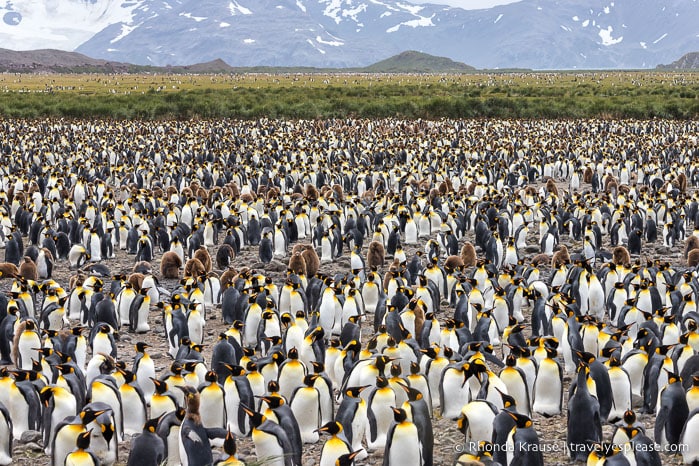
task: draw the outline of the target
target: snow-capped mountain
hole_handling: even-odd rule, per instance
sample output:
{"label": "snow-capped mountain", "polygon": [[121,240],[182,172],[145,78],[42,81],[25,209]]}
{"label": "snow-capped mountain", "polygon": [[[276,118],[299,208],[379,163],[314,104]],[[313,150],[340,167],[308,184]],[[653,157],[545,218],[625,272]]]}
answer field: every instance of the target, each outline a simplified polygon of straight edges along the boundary
{"label": "snow-capped mountain", "polygon": [[405,0],[24,0],[0,5],[0,43],[4,47],[21,50],[48,48],[75,50],[92,57],[139,64],[174,65],[197,63],[220,58],[234,66],[288,66],[345,67],[364,66],[409,49],[451,58],[481,68],[585,69],[598,68],[653,68],[659,63],[667,63],[686,53],[699,50],[698,0],[527,0],[483,10],[466,10],[430,4],[417,5]]}

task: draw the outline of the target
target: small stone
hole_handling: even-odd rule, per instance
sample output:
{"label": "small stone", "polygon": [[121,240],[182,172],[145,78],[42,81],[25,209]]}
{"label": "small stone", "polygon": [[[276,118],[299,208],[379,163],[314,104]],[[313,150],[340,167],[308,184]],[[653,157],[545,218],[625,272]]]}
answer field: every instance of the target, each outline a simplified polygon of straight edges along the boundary
{"label": "small stone", "polygon": [[163,357],[162,353],[151,353],[150,355],[151,359],[161,359]]}
{"label": "small stone", "polygon": [[303,466],[314,466],[316,462],[315,459],[311,458],[309,459],[307,459],[303,464]]}
{"label": "small stone", "polygon": [[21,444],[28,444],[33,442],[37,442],[41,441],[42,437],[41,433],[37,431],[32,430],[28,430],[28,431],[23,432],[19,440]]}
{"label": "small stone", "polygon": [[154,324],[159,325],[163,324],[162,323],[162,319],[155,319],[154,322]]}

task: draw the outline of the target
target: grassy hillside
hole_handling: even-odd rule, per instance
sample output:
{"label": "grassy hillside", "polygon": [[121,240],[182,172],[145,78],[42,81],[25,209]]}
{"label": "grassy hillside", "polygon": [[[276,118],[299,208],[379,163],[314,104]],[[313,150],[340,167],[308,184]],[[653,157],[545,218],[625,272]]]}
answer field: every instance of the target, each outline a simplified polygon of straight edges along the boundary
{"label": "grassy hillside", "polygon": [[659,72],[537,73],[403,74],[344,73],[329,74],[312,73],[187,75],[177,74],[72,74],[66,75],[0,74],[0,116],[33,118],[48,116],[130,118],[257,118],[261,117],[298,118],[390,117],[427,119],[489,117],[506,118],[581,118],[585,117],[620,118],[699,118],[699,73]]}
{"label": "grassy hillside", "polygon": [[455,61],[445,57],[439,57],[415,51],[407,51],[376,63],[365,68],[366,72],[395,73],[411,73],[415,72],[434,73],[455,73],[474,71],[474,67]]}

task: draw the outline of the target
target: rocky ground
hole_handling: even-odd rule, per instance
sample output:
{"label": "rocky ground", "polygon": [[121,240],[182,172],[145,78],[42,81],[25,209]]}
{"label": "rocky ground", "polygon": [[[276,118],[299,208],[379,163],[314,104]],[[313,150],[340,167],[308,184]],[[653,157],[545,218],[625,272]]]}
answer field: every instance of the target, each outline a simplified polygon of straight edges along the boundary
{"label": "rocky ground", "polygon": [[[162,319],[159,311],[153,307],[149,320],[151,330],[148,334],[136,335],[123,330],[118,344],[119,357],[130,365],[135,353],[133,347],[136,342],[143,341],[151,345],[150,354],[155,361],[159,376],[166,371],[171,361],[164,336]],[[534,414],[533,421],[542,443],[546,444],[545,465],[571,464],[565,453],[566,423],[565,409],[570,376],[565,377],[564,414],[547,419]],[[463,435],[457,430],[455,421],[440,418],[436,413],[433,420],[435,441],[434,456],[436,465],[453,464],[454,458],[462,449]],[[40,435],[30,432],[20,439],[16,439],[14,447],[14,464],[35,466],[49,464],[49,459],[43,452]],[[234,267],[252,266],[273,278],[275,283],[281,283],[285,274],[286,264],[275,261],[265,267],[258,260],[256,248],[247,248],[234,260]],[[208,361],[216,336],[228,327],[222,322],[220,308],[208,311],[204,353]],[[660,258],[667,260],[679,267],[684,266],[679,243],[674,249],[670,250],[648,244],[645,259]],[[105,262],[110,268],[112,273],[130,273],[135,259],[119,250],[116,258]],[[320,443],[304,446],[304,466],[318,465],[322,443],[322,436]],[[334,263],[321,265],[321,272],[328,274],[348,271],[349,261],[346,251],[344,256]],[[240,459],[255,460],[254,447],[250,439],[237,439]],[[74,272],[69,270],[66,261],[57,264],[53,278],[66,287],[69,279]],[[129,437],[120,445],[118,465],[125,465],[128,458],[130,441]],[[534,233],[530,233],[529,246],[525,252],[525,258],[531,258],[539,252]],[[645,426],[652,439],[654,416],[638,414],[640,420]],[[375,452],[360,464],[377,465],[382,463],[381,452]],[[568,245],[571,252],[580,251],[581,245],[565,237],[561,240]],[[681,458],[667,455],[663,457],[663,464],[682,464]],[[160,284],[167,290],[173,290],[177,284],[175,280],[161,280]],[[363,334],[365,341],[372,332],[371,322],[364,322]],[[451,312],[443,302],[440,317],[443,321]],[[159,254],[153,262],[154,273],[159,277]],[[605,439],[610,440],[612,427],[607,425],[604,429]],[[5,290],[9,288],[10,280],[3,280],[0,285]],[[406,248],[406,252],[410,258],[417,248]],[[548,266],[541,268],[548,274]],[[525,311],[525,317],[529,320],[529,313]],[[210,253],[215,254],[215,247]]]}

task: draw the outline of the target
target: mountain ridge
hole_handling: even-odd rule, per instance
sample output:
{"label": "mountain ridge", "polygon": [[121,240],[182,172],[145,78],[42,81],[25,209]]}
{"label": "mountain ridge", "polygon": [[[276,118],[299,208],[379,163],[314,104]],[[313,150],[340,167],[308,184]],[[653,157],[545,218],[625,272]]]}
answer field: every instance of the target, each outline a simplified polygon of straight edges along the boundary
{"label": "mountain ridge", "polygon": [[666,70],[699,70],[699,52],[691,52],[684,55],[678,59],[671,63],[667,65],[658,65],[657,69]]}
{"label": "mountain ridge", "polygon": [[413,50],[466,63],[480,69],[518,68],[544,70],[607,69],[653,69],[658,64],[699,49],[695,17],[699,0],[591,0],[582,4],[575,0],[524,0],[487,9],[469,10],[432,4],[412,4],[405,0],[169,0],[60,0],[49,9],[40,2],[9,2],[0,7],[0,45],[16,49],[42,48],[47,44],[113,62],[125,62],[139,65],[176,66],[205,62],[220,58],[233,67],[280,66],[331,68],[365,67],[406,50]]}
{"label": "mountain ridge", "polygon": [[0,72],[59,73],[80,73],[84,72],[127,73],[149,72],[154,73],[192,73],[196,74],[225,73],[292,71],[320,72],[329,71],[348,71],[374,73],[400,72],[405,73],[450,73],[474,71],[474,67],[443,57],[438,57],[414,51],[406,51],[366,67],[360,68],[333,69],[329,68],[310,68],[233,67],[220,58],[205,62],[179,66],[146,66],[91,58],[83,54],[52,49],[42,49],[31,51],[17,51],[0,48]]}

